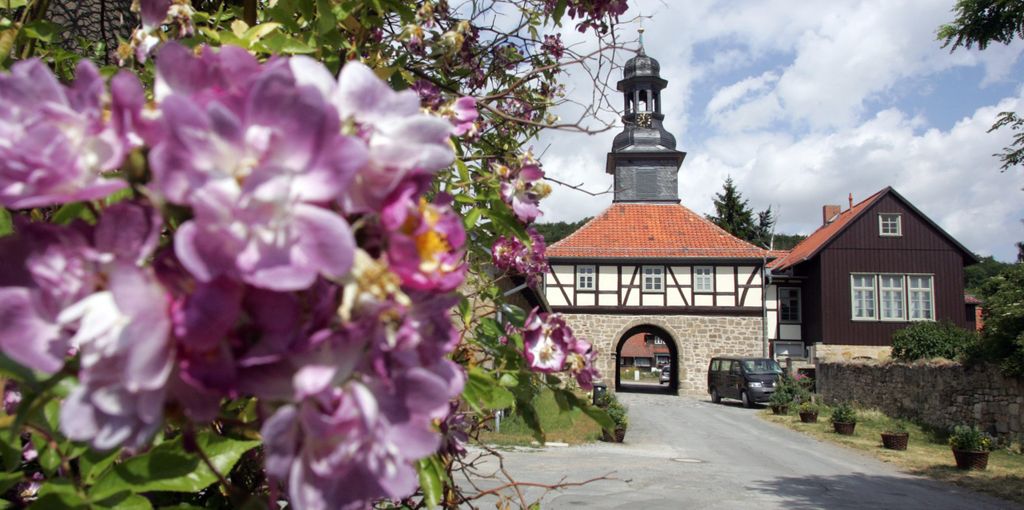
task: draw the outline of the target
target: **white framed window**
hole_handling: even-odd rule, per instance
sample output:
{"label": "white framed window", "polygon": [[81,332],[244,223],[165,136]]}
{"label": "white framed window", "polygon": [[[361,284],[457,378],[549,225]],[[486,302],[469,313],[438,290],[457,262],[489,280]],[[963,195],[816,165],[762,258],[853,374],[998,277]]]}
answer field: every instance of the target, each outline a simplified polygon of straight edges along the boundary
{"label": "white framed window", "polygon": [[645,357],[636,357],[635,360],[635,366],[640,367],[651,367],[651,358]]}
{"label": "white framed window", "polygon": [[595,287],[595,273],[596,269],[595,266],[589,265],[583,265],[579,266],[576,266],[576,288],[579,290],[593,290]]}
{"label": "white framed window", "polygon": [[694,267],[694,291],[701,292],[714,292],[714,267],[704,266],[706,267]]}
{"label": "white framed window", "polygon": [[879,236],[886,236],[897,237],[902,235],[901,224],[901,215],[893,213],[883,213],[879,215]]}
{"label": "white framed window", "polygon": [[880,320],[895,320],[900,321],[905,320],[904,275],[879,274],[880,308]]}
{"label": "white framed window", "polygon": [[855,320],[874,320],[876,317],[876,305],[875,275],[871,274],[851,274],[851,286],[852,318]]}
{"label": "white framed window", "polygon": [[791,358],[794,359],[804,359],[807,357],[806,348],[803,342],[783,341],[774,341],[773,346],[774,358],[779,359]]}
{"label": "white framed window", "polygon": [[907,279],[909,292],[909,320],[934,320],[933,277],[930,275],[908,275]]}
{"label": "white framed window", "polygon": [[643,291],[658,292],[663,290],[663,286],[664,268],[661,266],[643,266]]}
{"label": "white framed window", "polygon": [[659,337],[654,337],[654,339],[653,343],[656,345],[663,345],[666,343]]}
{"label": "white framed window", "polygon": [[797,323],[801,322],[801,313],[800,292],[800,288],[787,288],[783,287],[778,289],[779,309],[779,318],[781,322]]}

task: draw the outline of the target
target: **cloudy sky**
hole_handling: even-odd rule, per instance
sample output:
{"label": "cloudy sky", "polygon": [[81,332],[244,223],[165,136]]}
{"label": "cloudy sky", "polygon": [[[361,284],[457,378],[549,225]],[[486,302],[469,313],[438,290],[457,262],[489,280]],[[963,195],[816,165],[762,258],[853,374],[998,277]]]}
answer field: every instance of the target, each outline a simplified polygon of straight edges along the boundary
{"label": "cloudy sky", "polygon": [[[627,18],[644,15],[646,51],[661,62],[661,74],[670,84],[662,94],[666,128],[676,136],[679,149],[688,153],[679,175],[682,204],[704,214],[712,210],[711,198],[729,175],[757,211],[771,205],[779,217],[777,232],[809,234],[819,225],[823,203],[846,204],[850,192],[857,202],[889,184],[969,248],[1008,262],[1016,256],[1015,242],[1024,240],[1024,173],[1019,168],[1003,173],[993,155],[1010,142],[1010,131],[986,133],[999,111],[1024,111],[1024,43],[949,54],[935,39],[935,28],[951,19],[952,0],[849,1],[845,2],[767,1],[738,2],[631,0]],[[551,176],[596,191],[608,190],[612,181],[603,168],[616,129],[595,135],[562,132],[547,134],[533,146]],[[544,221],[574,221],[600,212],[611,203],[611,194],[594,197],[558,186],[544,204]],[[574,73],[569,80],[568,95],[584,100],[591,94],[583,73]],[[582,40],[567,26],[562,37],[569,43]],[[622,26],[624,35],[635,35],[635,26]]]}

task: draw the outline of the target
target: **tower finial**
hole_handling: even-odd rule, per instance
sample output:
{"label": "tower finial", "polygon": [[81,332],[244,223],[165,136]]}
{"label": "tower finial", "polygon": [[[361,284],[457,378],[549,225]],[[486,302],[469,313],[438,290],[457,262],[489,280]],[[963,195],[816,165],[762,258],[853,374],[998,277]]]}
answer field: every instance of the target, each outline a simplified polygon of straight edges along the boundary
{"label": "tower finial", "polygon": [[645,30],[642,25],[642,20],[640,20],[641,25],[638,30],[639,36],[639,49],[638,51],[639,55],[645,55],[645,51],[643,39],[643,34]]}

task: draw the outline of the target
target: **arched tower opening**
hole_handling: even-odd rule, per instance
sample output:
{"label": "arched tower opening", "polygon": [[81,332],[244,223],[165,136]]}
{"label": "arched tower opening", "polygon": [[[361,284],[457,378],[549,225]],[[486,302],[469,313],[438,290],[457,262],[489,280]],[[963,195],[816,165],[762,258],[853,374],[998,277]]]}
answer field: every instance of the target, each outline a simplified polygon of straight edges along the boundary
{"label": "arched tower opening", "polygon": [[[679,354],[679,346],[676,339],[662,327],[649,324],[642,324],[630,328],[621,335],[616,344],[615,392],[624,392],[655,393],[677,395],[680,377]],[[663,382],[660,376],[664,367],[669,367],[668,380]],[[634,377],[622,375],[628,373]]]}

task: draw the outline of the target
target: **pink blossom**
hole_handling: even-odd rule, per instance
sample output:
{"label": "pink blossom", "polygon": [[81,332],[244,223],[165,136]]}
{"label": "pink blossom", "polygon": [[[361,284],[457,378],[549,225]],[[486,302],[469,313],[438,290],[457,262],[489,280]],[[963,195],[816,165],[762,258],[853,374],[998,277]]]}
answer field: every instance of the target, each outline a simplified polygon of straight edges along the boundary
{"label": "pink blossom", "polygon": [[38,59],[15,62],[9,73],[0,73],[0,206],[17,209],[37,207],[102,198],[128,185],[123,180],[104,177],[103,173],[119,168],[129,148],[111,124],[104,119],[105,99],[105,85],[96,66],[83,58],[76,70],[76,78],[70,87],[61,85],[47,66]]}
{"label": "pink blossom", "polygon": [[542,181],[545,175],[538,162],[526,155],[520,165],[514,168],[503,165],[496,166],[496,172],[503,181],[500,187],[502,199],[511,206],[515,214],[520,221],[529,224],[542,214],[539,208],[539,202],[549,194],[551,190],[549,185]]}

